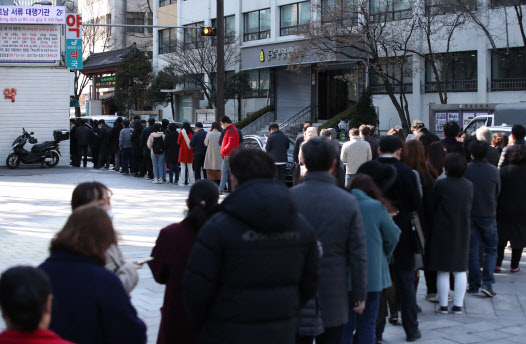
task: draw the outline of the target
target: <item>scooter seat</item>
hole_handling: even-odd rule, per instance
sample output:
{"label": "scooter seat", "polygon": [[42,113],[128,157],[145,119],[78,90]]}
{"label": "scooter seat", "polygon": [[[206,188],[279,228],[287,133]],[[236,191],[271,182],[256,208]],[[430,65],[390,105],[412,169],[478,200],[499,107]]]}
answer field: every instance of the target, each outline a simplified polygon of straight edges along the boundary
{"label": "scooter seat", "polygon": [[45,150],[47,147],[55,143],[54,141],[46,141],[40,144],[35,144],[31,149],[32,152],[37,152]]}

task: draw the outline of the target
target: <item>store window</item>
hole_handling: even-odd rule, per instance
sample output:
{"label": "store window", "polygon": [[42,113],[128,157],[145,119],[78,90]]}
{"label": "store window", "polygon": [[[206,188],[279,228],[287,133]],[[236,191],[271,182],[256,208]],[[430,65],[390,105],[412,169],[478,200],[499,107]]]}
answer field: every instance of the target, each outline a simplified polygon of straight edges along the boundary
{"label": "store window", "polygon": [[260,69],[258,70],[253,70],[249,71],[249,81],[251,86],[251,90],[246,97],[256,98],[260,97],[265,98],[267,97],[270,83],[270,74],[269,69]]}
{"label": "store window", "polygon": [[158,32],[159,38],[159,54],[171,53],[176,51],[176,46],[177,42],[176,38],[177,32],[175,28],[173,29],[167,29],[161,30]]}
{"label": "store window", "polygon": [[301,27],[309,23],[311,18],[310,1],[303,2],[280,7],[280,35],[283,36],[296,34],[301,31]]}
{"label": "store window", "polygon": [[526,76],[525,49],[521,47],[519,48],[499,49],[492,52],[491,61],[492,59],[492,70],[491,91],[503,91],[526,90]]}
{"label": "store window", "polygon": [[[127,12],[126,19],[126,24],[133,25],[145,25],[145,13],[141,12]],[[127,27],[127,32],[138,33],[144,33],[144,27]]]}
{"label": "store window", "polygon": [[[469,51],[467,52],[459,52],[439,54],[434,55],[436,67],[440,78],[440,87],[449,92],[477,92],[477,51]],[[425,77],[426,81],[425,90],[427,93],[438,92],[439,86],[432,68],[432,64],[427,59],[426,64],[426,73]]]}
{"label": "store window", "polygon": [[176,4],[177,2],[177,0],[159,0],[159,7],[167,6],[172,4]]}
{"label": "store window", "polygon": [[[200,30],[191,28],[187,29],[185,27],[184,32],[184,49],[195,49],[201,47],[202,47],[203,41],[201,36],[200,35]],[[193,24],[183,25],[186,27],[204,27],[204,22],[198,22]]]}
{"label": "store window", "polygon": [[[228,16],[224,17],[225,43],[226,44],[230,44],[235,43],[236,39],[235,22],[235,15],[230,15],[232,16]],[[217,37],[212,37],[212,42],[215,47],[217,41]],[[212,19],[211,24],[212,22],[212,27],[216,27],[216,19]]]}
{"label": "store window", "polygon": [[370,10],[375,20],[380,22],[387,21],[399,20],[411,18],[413,14],[412,9],[412,0],[370,0]]}
{"label": "store window", "polygon": [[248,41],[265,39],[270,37],[270,9],[265,9],[246,13],[244,15],[244,41]]}

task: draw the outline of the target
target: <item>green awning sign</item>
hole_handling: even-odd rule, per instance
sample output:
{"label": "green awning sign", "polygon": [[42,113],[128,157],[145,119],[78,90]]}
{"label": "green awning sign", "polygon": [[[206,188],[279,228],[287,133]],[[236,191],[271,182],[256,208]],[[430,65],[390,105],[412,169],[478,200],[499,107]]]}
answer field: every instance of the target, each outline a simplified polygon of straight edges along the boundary
{"label": "green awning sign", "polygon": [[74,98],[70,98],[70,107],[80,107],[80,104],[78,100]]}

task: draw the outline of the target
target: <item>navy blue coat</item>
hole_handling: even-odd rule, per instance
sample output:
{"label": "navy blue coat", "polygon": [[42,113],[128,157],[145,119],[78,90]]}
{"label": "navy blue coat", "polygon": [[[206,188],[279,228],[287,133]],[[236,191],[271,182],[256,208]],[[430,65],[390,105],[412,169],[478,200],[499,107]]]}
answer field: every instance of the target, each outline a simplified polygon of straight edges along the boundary
{"label": "navy blue coat", "polygon": [[193,152],[195,157],[195,155],[199,155],[203,156],[207,154],[206,153],[207,148],[204,143],[204,141],[206,137],[207,132],[204,130],[198,130],[192,137],[190,141],[190,146],[194,148]]}
{"label": "navy blue coat", "polygon": [[79,344],[115,343],[138,344],[146,343],[146,326],[138,317],[120,280],[116,275],[95,262],[91,258],[63,251],[52,253],[49,258],[38,267],[46,272],[51,282],[53,298],[53,303],[50,329],[66,340]]}

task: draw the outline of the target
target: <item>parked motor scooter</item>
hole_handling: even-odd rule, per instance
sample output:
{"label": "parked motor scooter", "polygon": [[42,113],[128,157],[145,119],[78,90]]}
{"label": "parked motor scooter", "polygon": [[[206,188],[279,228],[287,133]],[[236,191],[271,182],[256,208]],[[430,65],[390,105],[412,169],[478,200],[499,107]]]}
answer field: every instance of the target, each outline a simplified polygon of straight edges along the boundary
{"label": "parked motor scooter", "polygon": [[[7,156],[6,164],[11,170],[19,167],[20,163],[37,165],[35,164],[40,164],[42,168],[45,165],[49,167],[55,167],[59,162],[59,157],[61,154],[59,148],[59,143],[60,141],[69,139],[69,130],[55,130],[53,133],[54,137],[54,141],[46,141],[40,144],[35,144],[38,142],[36,138],[32,137],[33,132],[27,132],[23,127],[23,134],[16,138],[12,145],[13,151],[15,151]],[[30,151],[25,150],[24,147],[28,140],[30,144],[34,144]]]}

